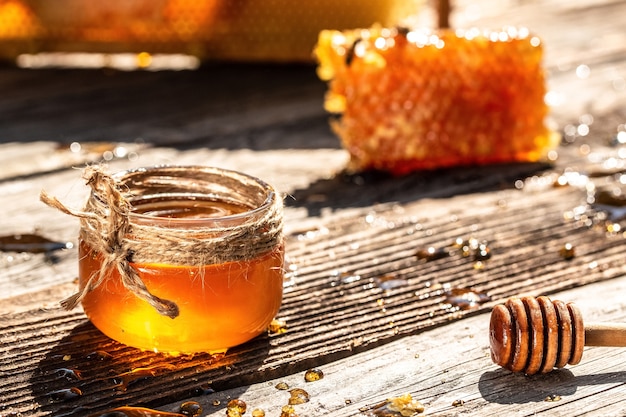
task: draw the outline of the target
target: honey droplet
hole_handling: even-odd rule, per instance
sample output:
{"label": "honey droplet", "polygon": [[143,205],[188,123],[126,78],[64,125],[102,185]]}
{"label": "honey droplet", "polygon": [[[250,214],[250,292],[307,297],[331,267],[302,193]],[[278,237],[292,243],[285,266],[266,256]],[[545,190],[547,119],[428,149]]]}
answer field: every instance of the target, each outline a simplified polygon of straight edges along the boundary
{"label": "honey droplet", "polygon": [[295,388],[295,389],[290,390],[290,397],[288,403],[290,405],[294,405],[303,404],[309,402],[310,398],[310,396],[308,392],[304,390],[299,388]]}
{"label": "honey droplet", "polygon": [[452,406],[457,407],[463,406],[466,403],[464,402],[466,401],[457,399],[452,402]]}
{"label": "honey droplet", "polygon": [[548,396],[547,396],[544,401],[549,402],[554,402],[562,400],[560,395],[552,394]]}
{"label": "honey droplet", "polygon": [[352,272],[344,271],[343,271],[337,276],[339,276],[341,284],[349,284],[360,281],[361,280],[361,276]]}
{"label": "honey droplet", "polygon": [[575,250],[574,246],[570,243],[567,243],[563,245],[563,246],[559,251],[560,256],[564,259],[566,260],[570,260],[574,258],[575,256]]}
{"label": "honey droplet", "polygon": [[220,405],[221,403],[221,401],[217,399],[216,399],[212,401],[212,405],[216,407]]}
{"label": "honey droplet", "polygon": [[480,271],[485,269],[486,265],[484,262],[480,261],[476,261],[473,265],[474,270]]}
{"label": "honey droplet", "polygon": [[49,398],[51,402],[55,403],[69,401],[77,399],[83,395],[82,391],[76,387],[70,387],[72,388],[58,390],[53,392],[49,393]]}
{"label": "honey droplet", "polygon": [[445,248],[441,248],[429,247],[425,249],[419,249],[415,254],[416,257],[421,260],[425,260],[427,262],[433,261],[445,258],[450,256],[450,252]]}
{"label": "honey droplet", "polygon": [[480,243],[476,249],[473,256],[475,261],[485,261],[490,259],[491,257],[491,251],[489,247],[488,247],[486,243]]}
{"label": "honey droplet", "polygon": [[197,402],[193,401],[188,401],[181,404],[180,409],[180,413],[187,417],[198,417],[202,414],[203,410],[201,405]]}
{"label": "honey droplet", "polygon": [[227,404],[227,408],[226,412],[228,417],[238,417],[244,414],[247,408],[247,404],[243,400],[237,399],[232,399]]}
{"label": "honey droplet", "polygon": [[477,292],[472,289],[464,288],[456,288],[445,291],[446,301],[455,307],[457,307],[462,310],[471,310],[477,308],[482,304],[490,300],[492,298],[486,294]]}
{"label": "honey droplet", "polygon": [[462,257],[472,257],[474,261],[485,261],[490,259],[492,255],[488,243],[485,241],[481,241],[477,239],[472,237],[462,242],[460,246]]}
{"label": "honey droplet", "polygon": [[283,382],[280,382],[276,384],[275,388],[279,390],[287,390],[289,389],[289,385],[287,383]]}
{"label": "honey droplet", "polygon": [[154,377],[159,374],[160,370],[170,370],[175,368],[174,365],[166,364],[149,367],[144,367],[136,368],[128,372],[123,373],[113,378],[116,384],[116,389],[119,391],[126,391],[130,385],[134,383],[139,380],[147,378]]}
{"label": "honey droplet", "polygon": [[253,417],[265,417],[265,411],[261,409],[254,409],[251,414],[252,416]]}
{"label": "honey droplet", "polygon": [[383,290],[388,290],[408,285],[408,281],[404,278],[400,278],[392,274],[386,274],[375,279],[376,285]]}
{"label": "honey droplet", "polygon": [[268,331],[273,334],[283,334],[287,332],[287,325],[285,321],[277,319],[273,319],[269,325]]}
{"label": "honey droplet", "polygon": [[110,353],[103,351],[98,350],[100,351],[96,351],[89,353],[86,357],[86,359],[91,360],[104,361],[112,359],[114,357]]}
{"label": "honey droplet", "polygon": [[298,417],[293,407],[289,405],[286,405],[282,407],[280,417]]}
{"label": "honey droplet", "polygon": [[54,371],[54,375],[60,379],[65,379],[68,381],[80,381],[84,379],[81,372],[77,370],[68,368],[60,368]]}
{"label": "honey droplet", "polygon": [[305,372],[304,378],[306,382],[312,382],[320,380],[324,377],[324,375],[322,371],[318,369],[310,369]]}
{"label": "honey droplet", "polygon": [[424,406],[418,401],[412,398],[411,394],[408,393],[398,397],[391,398],[375,406],[368,415],[375,417],[409,417],[424,412]]}

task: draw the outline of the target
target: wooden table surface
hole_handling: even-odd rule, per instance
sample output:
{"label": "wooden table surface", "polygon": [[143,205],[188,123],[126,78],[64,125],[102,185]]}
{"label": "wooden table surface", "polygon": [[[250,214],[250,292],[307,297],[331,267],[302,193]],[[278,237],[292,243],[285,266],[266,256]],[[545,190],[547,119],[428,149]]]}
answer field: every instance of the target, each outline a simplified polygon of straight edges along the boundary
{"label": "wooden table surface", "polygon": [[[184,401],[198,401],[207,416],[225,415],[228,400],[239,399],[268,416],[279,416],[291,393],[275,388],[281,382],[308,391],[311,400],[294,406],[297,416],[383,416],[377,405],[407,393],[423,404],[429,416],[547,415],[552,416],[626,416],[626,349],[586,347],[581,364],[538,376],[523,376],[500,369],[489,359],[488,330],[490,308],[512,295],[545,295],[577,303],[588,321],[626,321],[626,236],[620,218],[621,204],[602,208],[588,199],[593,190],[622,188],[626,162],[626,146],[618,140],[626,129],[626,1],[513,0],[504,2],[456,2],[452,25],[500,27],[506,24],[527,26],[544,39],[552,125],[564,135],[555,163],[468,167],[417,173],[400,178],[342,173],[348,158],[328,126],[328,116],[321,107],[326,86],[316,78],[313,65],[208,64],[195,71],[169,72],[58,69],[26,70],[7,65],[0,68],[0,412],[0,416],[89,415],[122,406],[143,406],[176,413]],[[78,208],[88,192],[81,178],[81,166],[105,159],[111,171],[158,164],[205,164],[243,171],[273,183],[286,197],[287,272],[284,303],[278,317],[287,323],[287,333],[264,335],[219,357],[204,355],[173,357],[135,350],[106,339],[88,321],[80,308],[65,312],[57,303],[76,289],[78,221],[44,206],[37,198],[41,189]],[[458,238],[474,237],[488,243],[493,255],[481,269],[460,255],[425,263],[414,256],[419,248],[446,246]],[[4,246],[12,236],[37,235],[69,247],[46,252],[16,251]],[[469,309],[454,294],[460,290],[486,296],[483,303]],[[324,371],[323,379],[305,383],[304,372],[312,367]],[[567,261],[559,252],[566,243],[573,244],[577,255]],[[555,187],[555,180],[566,171],[570,183]],[[83,394],[58,398],[72,388],[79,388]],[[93,359],[93,352],[107,352],[106,360]],[[82,377],[74,380],[67,370],[79,371]],[[126,374],[128,385],[116,384]],[[384,284],[393,275],[394,285]]]}

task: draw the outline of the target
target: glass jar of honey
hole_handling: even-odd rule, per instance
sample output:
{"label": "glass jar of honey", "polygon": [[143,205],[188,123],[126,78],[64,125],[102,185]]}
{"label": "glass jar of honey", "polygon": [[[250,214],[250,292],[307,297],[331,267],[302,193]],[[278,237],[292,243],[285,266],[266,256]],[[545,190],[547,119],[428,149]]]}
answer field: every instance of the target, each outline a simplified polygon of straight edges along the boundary
{"label": "glass jar of honey", "polygon": [[82,217],[79,250],[79,299],[87,316],[96,327],[112,339],[137,348],[170,353],[218,352],[247,341],[265,332],[280,308],[283,288],[282,200],[272,187],[259,179],[238,172],[209,167],[162,166],[126,171],[110,176],[103,183],[101,171],[86,179],[92,190]]}

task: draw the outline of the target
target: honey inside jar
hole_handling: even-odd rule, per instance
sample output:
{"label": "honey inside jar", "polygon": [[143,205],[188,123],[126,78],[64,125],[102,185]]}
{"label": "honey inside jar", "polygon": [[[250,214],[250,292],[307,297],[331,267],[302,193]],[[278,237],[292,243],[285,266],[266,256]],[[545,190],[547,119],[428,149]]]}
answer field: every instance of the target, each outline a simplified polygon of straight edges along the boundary
{"label": "honey inside jar", "polygon": [[[131,259],[130,264],[152,295],[175,303],[179,314],[173,318],[161,314],[146,301],[138,297],[123,284],[119,271],[112,268],[103,283],[87,292],[82,300],[83,309],[93,324],[107,336],[122,343],[142,349],[172,353],[218,352],[247,341],[265,332],[280,308],[283,288],[283,246],[281,241],[273,247],[248,259],[201,265],[187,265],[176,262],[136,262]],[[166,193],[165,196],[135,197],[132,201],[131,223],[155,223],[161,227],[194,230],[202,228],[203,238],[211,239],[212,235],[219,236],[222,226],[242,223],[256,208],[234,199],[192,194]],[[79,247],[79,284],[82,289],[102,266],[103,256],[82,238]]]}

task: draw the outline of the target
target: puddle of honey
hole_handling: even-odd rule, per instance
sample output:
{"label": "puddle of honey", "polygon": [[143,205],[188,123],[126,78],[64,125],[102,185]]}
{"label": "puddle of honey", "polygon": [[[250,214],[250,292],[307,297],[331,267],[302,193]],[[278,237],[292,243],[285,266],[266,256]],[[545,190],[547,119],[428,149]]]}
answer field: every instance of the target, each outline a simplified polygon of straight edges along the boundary
{"label": "puddle of honey", "polygon": [[37,234],[32,234],[17,234],[0,236],[0,251],[11,252],[44,253],[48,253],[59,250],[73,248],[73,243],[69,242],[64,242],[54,241]]}
{"label": "puddle of honey", "polygon": [[383,290],[388,290],[408,285],[408,281],[404,278],[398,277],[392,274],[388,274],[377,278],[375,280],[376,285]]}
{"label": "puddle of honey", "polygon": [[415,254],[417,258],[424,261],[429,262],[445,258],[450,256],[451,254],[448,248],[436,248],[432,246],[424,249],[418,249]]}
{"label": "puddle of honey", "polygon": [[143,407],[123,406],[97,413],[89,414],[88,417],[199,417],[203,412],[201,405],[195,401],[187,401],[181,404],[179,412],[167,412]]}
{"label": "puddle of honey", "polygon": [[367,417],[405,417],[414,416],[424,412],[424,406],[418,401],[412,398],[411,394],[408,393],[403,395],[389,399],[372,407],[363,408],[359,410]]}
{"label": "puddle of honey", "polygon": [[67,368],[59,368],[53,372],[56,377],[60,379],[65,379],[68,381],[80,381],[84,380],[81,371],[75,369]]}
{"label": "puddle of honey", "polygon": [[56,403],[70,401],[75,400],[83,395],[83,391],[76,387],[72,387],[70,388],[57,390],[49,393],[48,396],[51,403]]}
{"label": "puddle of honey", "polygon": [[134,383],[140,380],[157,376],[160,373],[165,370],[173,370],[177,368],[173,365],[169,364],[161,364],[151,367],[139,367],[113,377],[113,381],[115,382],[115,389],[119,391],[125,391]]}
{"label": "puddle of honey", "polygon": [[99,413],[91,414],[87,417],[187,417],[187,415],[179,413],[166,412],[142,407],[122,406],[124,407],[119,407]]}
{"label": "puddle of honey", "polygon": [[470,310],[478,308],[482,304],[490,300],[492,298],[487,294],[478,292],[470,288],[453,288],[445,291],[446,301],[453,306],[457,307],[461,310]]}

